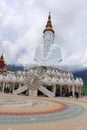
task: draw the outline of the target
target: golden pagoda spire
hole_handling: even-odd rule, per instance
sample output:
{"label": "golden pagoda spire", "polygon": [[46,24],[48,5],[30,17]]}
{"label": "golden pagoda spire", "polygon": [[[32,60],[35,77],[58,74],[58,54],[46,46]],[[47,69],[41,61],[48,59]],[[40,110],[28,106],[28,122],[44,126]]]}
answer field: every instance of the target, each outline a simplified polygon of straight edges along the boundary
{"label": "golden pagoda spire", "polygon": [[52,31],[54,34],[55,32],[52,27],[51,20],[51,13],[49,11],[48,19],[45,30],[42,32],[45,33],[47,31]]}

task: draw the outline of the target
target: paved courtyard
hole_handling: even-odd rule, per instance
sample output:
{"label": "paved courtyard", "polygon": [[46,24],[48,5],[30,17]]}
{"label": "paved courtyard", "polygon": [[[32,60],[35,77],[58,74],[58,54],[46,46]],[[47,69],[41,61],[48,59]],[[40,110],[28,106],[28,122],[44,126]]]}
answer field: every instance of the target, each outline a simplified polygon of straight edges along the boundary
{"label": "paved courtyard", "polygon": [[9,130],[10,128],[14,130],[17,128],[20,130],[49,130],[47,129],[54,130],[87,130],[87,98],[79,98],[78,100],[74,98],[63,98],[57,97],[53,98],[41,97],[36,97],[20,96],[4,94],[1,93],[0,96],[0,130]]}

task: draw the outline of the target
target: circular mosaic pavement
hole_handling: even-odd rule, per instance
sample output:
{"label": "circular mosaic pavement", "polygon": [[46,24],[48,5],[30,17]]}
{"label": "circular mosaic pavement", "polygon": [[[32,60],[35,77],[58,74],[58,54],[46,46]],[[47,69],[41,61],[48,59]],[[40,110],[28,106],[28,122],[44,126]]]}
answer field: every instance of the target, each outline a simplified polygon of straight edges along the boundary
{"label": "circular mosaic pavement", "polygon": [[15,124],[38,123],[50,122],[55,121],[67,119],[80,115],[85,112],[85,109],[83,107],[76,104],[63,101],[61,101],[57,99],[56,101],[54,100],[41,99],[35,98],[31,98],[27,99],[22,97],[9,97],[11,96],[2,98],[1,96],[0,101],[0,124]]}

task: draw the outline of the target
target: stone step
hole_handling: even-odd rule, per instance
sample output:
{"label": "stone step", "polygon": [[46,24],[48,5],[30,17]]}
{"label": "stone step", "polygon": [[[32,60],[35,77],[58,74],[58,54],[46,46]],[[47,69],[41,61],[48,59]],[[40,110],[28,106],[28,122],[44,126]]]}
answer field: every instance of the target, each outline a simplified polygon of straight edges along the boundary
{"label": "stone step", "polygon": [[14,90],[14,92],[13,93],[17,95],[20,94],[28,89],[26,85],[23,86],[18,88],[19,89]]}
{"label": "stone step", "polygon": [[49,97],[54,97],[56,95],[50,91],[46,88],[42,86],[40,88],[39,86],[39,91],[40,91],[44,94]]}

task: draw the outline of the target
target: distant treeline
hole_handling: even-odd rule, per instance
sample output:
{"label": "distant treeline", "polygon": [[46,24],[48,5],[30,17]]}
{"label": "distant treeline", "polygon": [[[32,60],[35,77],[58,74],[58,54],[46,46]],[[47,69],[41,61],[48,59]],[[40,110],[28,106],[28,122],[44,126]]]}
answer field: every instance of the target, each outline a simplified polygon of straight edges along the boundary
{"label": "distant treeline", "polygon": [[83,70],[81,70],[73,72],[74,77],[81,77],[83,79],[84,85],[85,86],[87,86],[87,69]]}
{"label": "distant treeline", "polygon": [[17,71],[23,71],[24,70],[24,66],[20,65],[8,65],[9,70],[16,72]]}

